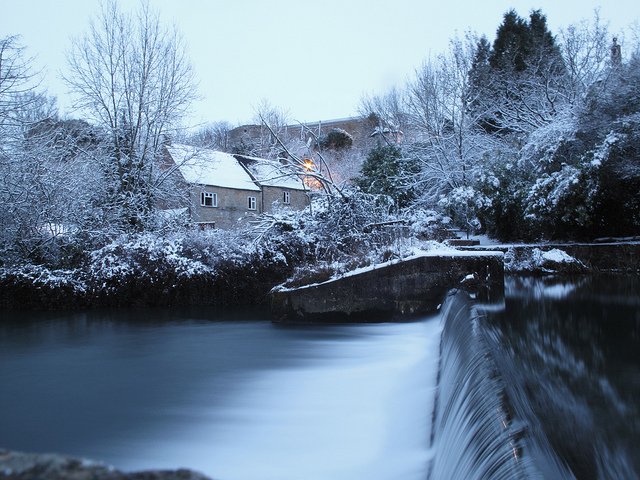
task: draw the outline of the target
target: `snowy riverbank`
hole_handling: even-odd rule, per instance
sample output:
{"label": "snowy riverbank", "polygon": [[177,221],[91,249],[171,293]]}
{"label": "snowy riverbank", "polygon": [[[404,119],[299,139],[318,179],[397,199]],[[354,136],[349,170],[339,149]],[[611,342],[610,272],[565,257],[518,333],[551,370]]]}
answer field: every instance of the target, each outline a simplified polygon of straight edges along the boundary
{"label": "snowy riverbank", "polygon": [[[292,287],[318,283],[371,269],[385,263],[375,256],[356,258],[349,262],[326,264],[305,257],[304,245],[277,245],[266,248],[235,248],[221,245],[189,243],[181,239],[165,239],[142,235],[127,242],[112,244],[91,253],[84,265],[71,269],[54,269],[39,265],[26,265],[0,268],[0,310],[71,309],[101,307],[133,307],[207,305],[221,308],[263,306],[269,305],[269,291],[281,284]],[[631,272],[640,272],[640,241],[599,243],[483,245],[456,249],[434,242],[419,242],[391,253],[393,262],[424,254],[455,254],[460,255],[492,251],[504,252],[504,272],[510,274],[569,274]]]}

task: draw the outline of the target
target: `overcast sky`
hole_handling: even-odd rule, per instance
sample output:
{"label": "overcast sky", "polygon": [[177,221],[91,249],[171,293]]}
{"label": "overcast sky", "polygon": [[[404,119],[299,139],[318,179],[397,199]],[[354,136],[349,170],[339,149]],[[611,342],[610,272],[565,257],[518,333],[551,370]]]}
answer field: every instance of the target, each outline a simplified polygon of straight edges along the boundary
{"label": "overcast sky", "polygon": [[[553,32],[584,19],[591,19],[596,8],[615,34],[640,19],[640,0],[511,0],[395,0],[391,1],[371,0],[150,0],[165,22],[176,24],[185,37],[203,100],[194,105],[191,124],[222,120],[237,124],[251,122],[255,106],[263,99],[286,110],[293,120],[308,121],[347,117],[356,114],[359,100],[364,93],[381,93],[393,85],[401,85],[430,53],[436,54],[445,50],[451,37],[469,30],[484,34],[492,41],[504,12],[513,7],[524,18],[532,9],[541,8]],[[60,78],[72,37],[81,35],[99,8],[99,0],[0,0],[0,36],[19,34],[45,75],[44,82],[50,93],[57,97],[64,115],[73,116],[66,90]],[[126,9],[138,4],[137,0],[120,0]]]}

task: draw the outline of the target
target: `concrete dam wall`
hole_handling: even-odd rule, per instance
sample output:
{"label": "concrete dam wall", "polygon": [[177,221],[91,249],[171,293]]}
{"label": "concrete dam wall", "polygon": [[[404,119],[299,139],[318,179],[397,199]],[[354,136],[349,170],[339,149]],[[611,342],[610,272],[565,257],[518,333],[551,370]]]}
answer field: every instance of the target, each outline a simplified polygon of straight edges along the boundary
{"label": "concrete dam wall", "polygon": [[411,317],[435,312],[441,304],[447,291],[453,288],[462,288],[486,299],[501,298],[504,291],[504,277],[503,256],[501,252],[456,252],[426,254],[355,271],[336,279],[293,289],[282,289],[273,291],[271,301],[273,321],[277,322],[294,323],[325,322],[360,322],[409,319]]}

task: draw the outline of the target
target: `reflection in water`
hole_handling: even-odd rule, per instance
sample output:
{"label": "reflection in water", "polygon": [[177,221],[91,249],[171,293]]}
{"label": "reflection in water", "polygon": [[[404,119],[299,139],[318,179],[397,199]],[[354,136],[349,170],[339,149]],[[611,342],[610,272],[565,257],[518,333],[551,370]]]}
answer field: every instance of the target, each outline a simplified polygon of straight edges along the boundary
{"label": "reflection in water", "polygon": [[488,338],[491,342],[517,415],[526,420],[532,439],[539,439],[540,450],[547,441],[577,479],[640,479],[640,457],[637,449],[640,444],[640,301],[640,283],[637,277],[583,277],[575,282],[537,279],[508,278],[505,311],[487,313]]}
{"label": "reflection in water", "polygon": [[[0,326],[0,447],[30,451],[54,451],[101,460],[124,469],[192,467],[220,479],[423,479],[446,480],[477,478],[640,479],[640,314],[640,278],[620,277],[582,277],[572,280],[507,277],[504,307],[469,305],[442,330],[438,317],[415,323],[313,327],[279,327],[242,318],[219,318],[209,312],[134,311],[130,312],[15,316]],[[469,307],[481,316],[469,315]]]}
{"label": "reflection in water", "polygon": [[75,314],[27,322],[22,317],[0,327],[0,446],[18,450],[65,453],[101,460],[124,469],[192,467],[220,479],[363,478],[371,479],[424,478],[427,470],[429,429],[435,387],[440,328],[437,318],[415,323],[294,328],[276,327],[265,321],[203,321],[204,314],[138,311],[113,314]]}

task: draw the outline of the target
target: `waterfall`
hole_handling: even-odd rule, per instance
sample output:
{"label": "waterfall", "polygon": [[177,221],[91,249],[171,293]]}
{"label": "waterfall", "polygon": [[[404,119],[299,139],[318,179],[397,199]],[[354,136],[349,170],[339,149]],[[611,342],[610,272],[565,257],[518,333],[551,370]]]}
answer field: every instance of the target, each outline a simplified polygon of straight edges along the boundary
{"label": "waterfall", "polygon": [[429,470],[429,480],[518,479],[544,478],[528,453],[527,427],[522,421],[514,417],[507,398],[504,382],[481,329],[479,313],[465,292],[449,294],[443,307],[442,318],[444,322],[442,337],[437,396],[435,402],[431,440],[433,456]]}

